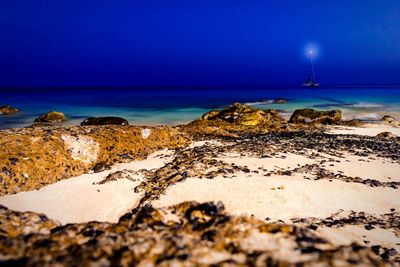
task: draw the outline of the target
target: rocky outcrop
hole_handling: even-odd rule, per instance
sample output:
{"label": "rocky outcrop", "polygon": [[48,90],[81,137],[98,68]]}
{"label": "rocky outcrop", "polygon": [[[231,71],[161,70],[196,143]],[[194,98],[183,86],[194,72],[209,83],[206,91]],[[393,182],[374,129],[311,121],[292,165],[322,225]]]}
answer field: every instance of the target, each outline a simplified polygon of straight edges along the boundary
{"label": "rocky outcrop", "polygon": [[120,125],[124,126],[125,125],[129,125],[129,122],[125,119],[118,117],[92,117],[85,119],[81,124],[81,126],[96,125]]}
{"label": "rocky outcrop", "polygon": [[67,121],[67,117],[63,114],[65,113],[55,111],[51,111],[44,114],[35,119],[34,123],[54,123]]}
{"label": "rocky outcrop", "polygon": [[12,129],[0,131],[0,195],[12,194],[17,192],[33,190],[66,178],[79,175],[94,169],[98,169],[102,166],[107,166],[119,162],[127,162],[138,159],[142,159],[154,151],[165,148],[176,148],[187,144],[191,141],[189,137],[175,128],[165,127],[159,127],[107,126],[91,126],[77,127],[45,127]]}
{"label": "rocky outcrop", "polygon": [[318,111],[314,109],[299,109],[294,112],[291,117],[289,121],[289,123],[310,123],[314,124],[318,123],[325,124],[337,124],[341,121],[342,117],[342,114],[340,110],[320,111]]}
{"label": "rocky outcrop", "polygon": [[392,126],[396,127],[400,127],[400,122],[395,119],[394,117],[387,115],[385,115],[381,120],[385,123]]}
{"label": "rocky outcrop", "polygon": [[[6,266],[162,266],[311,266],[386,266],[382,259],[394,261],[394,256],[380,258],[373,249],[356,244],[344,245],[336,245],[316,235],[312,226],[301,226],[276,222],[266,222],[250,217],[232,216],[226,212],[222,203],[209,202],[205,203],[185,202],[174,206],[157,209],[147,205],[140,209],[126,214],[116,224],[95,222],[61,225],[43,215],[27,212],[21,213],[12,211],[0,206],[0,243],[1,263]],[[391,250],[380,248],[386,254],[393,254]]]}
{"label": "rocky outcrop", "polygon": [[198,133],[220,135],[233,135],[239,133],[254,132],[267,132],[274,129],[278,129],[286,124],[285,120],[277,111],[272,109],[268,110],[263,110],[239,103],[234,103],[234,104],[222,110],[213,110],[204,114],[201,119],[196,120],[184,127],[185,130],[194,133]]}
{"label": "rocky outcrop", "polygon": [[383,133],[379,133],[377,136],[378,138],[391,139],[398,137],[394,134],[390,132],[381,132]]}
{"label": "rocky outcrop", "polygon": [[0,106],[0,115],[9,115],[19,112],[19,110],[18,109],[8,105],[4,105],[6,106]]}

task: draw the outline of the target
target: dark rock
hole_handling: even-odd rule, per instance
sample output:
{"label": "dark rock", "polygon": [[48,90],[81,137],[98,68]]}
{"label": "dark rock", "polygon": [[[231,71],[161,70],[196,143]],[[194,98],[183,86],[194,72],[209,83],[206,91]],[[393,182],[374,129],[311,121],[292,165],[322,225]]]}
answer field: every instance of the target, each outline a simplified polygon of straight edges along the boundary
{"label": "dark rock", "polygon": [[288,102],[287,100],[283,99],[276,99],[275,101],[274,99],[272,103],[275,104],[284,104]]}
{"label": "dark rock", "polygon": [[120,125],[124,126],[125,125],[129,125],[129,122],[125,119],[118,117],[92,117],[85,119],[81,124],[81,126],[96,125]]}
{"label": "dark rock", "polygon": [[13,114],[19,112],[19,110],[11,106],[7,105],[3,106],[0,106],[0,115],[8,115]]}
{"label": "dark rock", "polygon": [[389,139],[395,138],[398,137],[394,134],[390,132],[382,132],[377,135],[378,138]]}
{"label": "dark rock", "polygon": [[291,117],[289,121],[291,123],[311,123],[332,124],[336,124],[340,122],[342,117],[342,112],[339,110],[323,111],[319,111],[312,109],[299,109],[294,112]]}
{"label": "dark rock", "polygon": [[386,116],[383,116],[381,120],[388,123],[391,123],[396,120],[392,117],[388,115],[384,115]]}
{"label": "dark rock", "polygon": [[398,121],[394,118],[390,116],[386,115],[384,117],[383,115],[382,121],[387,124],[389,124],[396,127],[400,127],[400,122]]}
{"label": "dark rock", "polygon": [[48,112],[36,118],[34,122],[43,123],[51,123],[62,122],[67,121],[67,117],[63,114],[65,113],[54,111],[50,111],[52,112]]}
{"label": "dark rock", "polygon": [[102,172],[106,170],[110,170],[111,168],[112,167],[108,164],[104,163],[98,163],[93,167],[93,171],[96,173]]}

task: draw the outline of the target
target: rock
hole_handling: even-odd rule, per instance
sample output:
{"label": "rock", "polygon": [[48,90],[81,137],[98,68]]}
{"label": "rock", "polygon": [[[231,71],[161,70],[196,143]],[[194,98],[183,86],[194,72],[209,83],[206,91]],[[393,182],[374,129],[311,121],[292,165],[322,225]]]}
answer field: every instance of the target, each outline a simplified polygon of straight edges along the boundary
{"label": "rock", "polygon": [[183,126],[184,130],[193,134],[221,136],[229,136],[233,137],[240,133],[259,133],[266,132],[283,127],[287,124],[285,119],[280,115],[278,111],[272,109],[268,110],[263,110],[240,103],[235,103],[222,110],[213,110],[204,114],[201,119],[198,119],[192,122],[187,125]]}
{"label": "rock", "polygon": [[216,118],[220,113],[220,111],[216,110],[212,110],[208,112],[203,115],[202,118],[204,120],[211,120]]}
{"label": "rock", "polygon": [[276,99],[275,101],[274,99],[272,103],[275,104],[284,104],[288,102],[287,100],[283,99]]}
{"label": "rock", "polygon": [[124,126],[125,125],[129,125],[128,121],[125,119],[118,117],[92,117],[85,119],[81,124],[81,126],[96,125],[120,125]]}
{"label": "rock", "polygon": [[392,117],[388,115],[384,115],[386,116],[383,116],[381,120],[388,123],[391,123],[396,120]]}
{"label": "rock", "polygon": [[173,206],[155,208],[148,204],[122,216],[118,223],[95,222],[61,225],[57,222],[45,216],[31,212],[15,212],[0,205],[0,222],[1,240],[0,245],[2,266],[354,266],[396,266],[397,258],[397,250],[376,245],[371,248],[356,244],[338,245],[318,237],[314,231],[291,224],[277,223],[267,223],[248,216],[238,216],[227,213],[221,203],[206,203],[184,202]]}
{"label": "rock", "polygon": [[93,168],[94,173],[97,173],[102,172],[106,170],[110,170],[111,168],[112,167],[108,164],[101,162],[102,163],[97,163]]}
{"label": "rock", "polygon": [[390,139],[398,137],[396,135],[390,132],[382,132],[378,134],[377,137],[380,138]]}
{"label": "rock", "polygon": [[340,122],[342,117],[342,112],[339,110],[323,111],[319,111],[312,109],[299,109],[294,112],[291,117],[289,121],[289,123],[311,123],[332,124],[336,124]]}
{"label": "rock", "polygon": [[19,110],[15,108],[8,105],[4,105],[6,106],[0,106],[0,115],[8,115],[13,114],[19,112]]}
{"label": "rock", "polygon": [[[0,189],[0,196],[3,195],[38,189],[66,178],[77,176],[94,170],[99,171],[106,169],[108,165],[142,159],[154,151],[166,148],[177,148],[189,144],[192,140],[179,129],[172,127],[148,127],[152,132],[146,139],[142,139],[142,127],[128,126],[124,127],[118,126],[74,126],[70,127],[55,127],[50,131],[43,127],[9,129],[0,131],[0,142],[8,145],[1,146],[0,153],[0,175],[3,179]],[[28,174],[29,179],[22,178]]]}
{"label": "rock", "polygon": [[383,116],[382,121],[385,123],[395,127],[400,127],[400,122],[398,121],[394,118],[388,115],[384,115],[386,116]]}
{"label": "rock", "polygon": [[262,124],[267,124],[269,125],[278,122],[280,123],[285,121],[279,114],[276,110],[263,110],[239,103],[236,103],[220,111],[213,110],[203,115],[202,120],[218,120],[226,122],[243,126],[256,126]]}
{"label": "rock", "polygon": [[63,114],[65,113],[55,111],[51,111],[44,114],[35,119],[34,123],[35,122],[42,123],[54,123],[67,121],[67,117]]}

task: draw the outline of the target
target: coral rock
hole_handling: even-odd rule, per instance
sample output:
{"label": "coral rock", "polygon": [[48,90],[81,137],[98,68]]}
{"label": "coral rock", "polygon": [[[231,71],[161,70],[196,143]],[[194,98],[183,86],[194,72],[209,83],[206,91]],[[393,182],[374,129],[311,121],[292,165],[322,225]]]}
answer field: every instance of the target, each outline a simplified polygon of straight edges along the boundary
{"label": "coral rock", "polygon": [[36,118],[34,122],[43,123],[51,123],[62,122],[67,121],[67,117],[63,114],[65,113],[54,111],[50,111],[52,112],[48,112]]}
{"label": "coral rock", "polygon": [[332,124],[336,124],[340,122],[342,117],[342,114],[340,110],[323,111],[319,111],[312,109],[299,109],[294,112],[291,117],[289,121],[289,123],[311,123]]}

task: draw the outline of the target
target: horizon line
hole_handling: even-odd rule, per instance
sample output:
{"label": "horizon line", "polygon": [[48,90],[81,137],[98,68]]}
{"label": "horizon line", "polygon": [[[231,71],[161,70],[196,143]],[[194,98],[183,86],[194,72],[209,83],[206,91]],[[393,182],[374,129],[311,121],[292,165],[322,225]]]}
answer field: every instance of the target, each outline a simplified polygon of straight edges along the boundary
{"label": "horizon line", "polygon": [[[147,89],[145,88],[154,89],[186,89],[190,88],[197,89],[241,89],[245,88],[252,89],[293,89],[308,88],[302,86],[299,84],[274,84],[254,85],[239,84],[235,85],[47,85],[39,86],[41,85],[27,86],[19,86],[15,85],[11,86],[0,86],[0,90],[5,89],[36,89],[40,90],[53,89],[109,89],[113,88],[126,89]],[[320,87],[312,89],[338,89],[355,88],[376,89],[384,87],[385,88],[400,88],[400,83],[338,83],[336,84],[322,84]]]}

